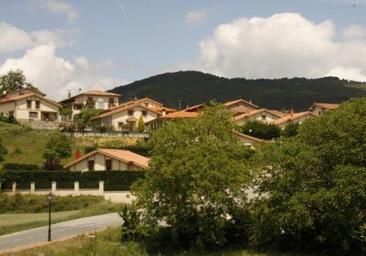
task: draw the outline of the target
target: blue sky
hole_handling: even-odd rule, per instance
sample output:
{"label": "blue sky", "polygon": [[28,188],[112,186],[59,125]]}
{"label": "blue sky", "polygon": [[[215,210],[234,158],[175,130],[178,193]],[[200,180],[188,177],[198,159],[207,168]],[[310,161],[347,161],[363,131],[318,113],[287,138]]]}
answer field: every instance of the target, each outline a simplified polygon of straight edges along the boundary
{"label": "blue sky", "polygon": [[[53,97],[62,97],[69,90],[75,90],[79,87],[85,89],[95,87],[112,88],[116,85],[140,79],[163,72],[184,69],[196,69],[229,77],[239,76],[256,78],[261,77],[275,77],[296,76],[317,77],[329,74],[351,79],[364,80],[366,71],[366,63],[361,61],[357,55],[353,58],[333,59],[319,67],[311,63],[324,62],[315,58],[308,58],[306,53],[296,55],[295,52],[309,51],[309,56],[319,56],[319,51],[324,52],[322,46],[332,44],[327,48],[337,47],[330,54],[341,51],[350,54],[361,55],[365,53],[366,20],[364,16],[366,9],[366,2],[361,0],[258,0],[254,1],[214,0],[199,1],[149,0],[108,0],[104,1],[94,0],[69,1],[65,0],[2,0],[0,4],[0,32],[8,33],[12,32],[3,46],[0,38],[0,74],[15,68],[22,68],[31,81],[40,84],[41,89],[51,91]],[[294,34],[276,47],[271,49],[281,35],[281,23],[294,23],[282,33],[284,37]],[[293,61],[293,65],[304,63],[300,70],[295,70],[291,67],[277,68],[282,61]],[[285,42],[292,42],[288,49],[295,54],[281,58],[283,51],[273,55],[268,54],[287,47]],[[281,16],[273,19],[269,17],[289,12],[293,16]],[[42,58],[49,64],[37,69],[38,63],[43,63]],[[240,38],[239,42],[231,43],[231,36]],[[229,24],[222,32],[218,29],[221,24]],[[308,40],[305,48],[301,43],[302,36]],[[257,23],[252,17],[260,17],[264,20]],[[47,70],[52,66],[59,66],[59,70]],[[332,25],[321,26],[328,19]],[[271,31],[271,21],[278,25]],[[252,71],[247,67],[253,64],[256,69]],[[52,44],[53,48],[39,47]],[[263,39],[261,34],[272,35]],[[21,32],[24,38],[14,35]],[[262,22],[266,28],[261,32]],[[296,23],[303,32],[298,32]],[[291,41],[295,36],[299,41]],[[215,54],[211,56],[213,46]],[[349,31],[346,37],[344,31]],[[322,42],[312,44],[317,40]],[[211,51],[207,53],[208,45]],[[56,95],[55,90],[61,90]],[[261,37],[267,44],[263,44]],[[247,19],[237,23],[241,19]],[[199,45],[205,42],[205,46]]]}

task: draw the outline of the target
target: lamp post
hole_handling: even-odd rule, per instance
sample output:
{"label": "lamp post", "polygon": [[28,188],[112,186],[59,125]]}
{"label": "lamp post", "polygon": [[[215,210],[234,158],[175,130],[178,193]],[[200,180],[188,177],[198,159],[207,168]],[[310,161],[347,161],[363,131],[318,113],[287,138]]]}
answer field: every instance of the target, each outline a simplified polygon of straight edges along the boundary
{"label": "lamp post", "polygon": [[48,232],[48,241],[51,241],[51,206],[52,196],[53,196],[51,192],[50,192],[47,197],[48,199],[48,203],[49,217]]}

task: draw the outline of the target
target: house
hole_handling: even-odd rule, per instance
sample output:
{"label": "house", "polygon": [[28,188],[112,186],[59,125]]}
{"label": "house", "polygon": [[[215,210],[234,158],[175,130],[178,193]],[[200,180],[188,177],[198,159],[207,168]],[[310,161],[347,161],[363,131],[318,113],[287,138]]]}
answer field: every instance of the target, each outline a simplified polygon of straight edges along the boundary
{"label": "house", "polygon": [[69,98],[59,102],[64,108],[71,110],[71,115],[70,117],[72,121],[75,115],[79,114],[83,109],[88,108],[93,108],[101,110],[106,110],[110,109],[119,105],[119,100],[120,94],[112,93],[99,90],[92,90],[84,92],[77,95],[70,97]]}
{"label": "house", "polygon": [[190,119],[195,118],[199,116],[199,112],[189,112],[181,111],[177,111],[175,112],[169,113],[165,115],[160,116],[157,118],[148,122],[147,125],[150,131],[156,130],[157,129],[162,128],[167,121],[177,120],[186,119]]}
{"label": "house", "polygon": [[0,116],[4,116],[8,117],[13,116],[18,122],[30,125],[34,128],[54,129],[58,128],[57,124],[60,119],[59,116],[59,112],[61,105],[56,102],[45,97],[46,95],[36,89],[30,88],[27,88],[5,94],[0,97]]}
{"label": "house", "polygon": [[246,134],[241,133],[237,131],[233,131],[234,136],[239,139],[241,143],[245,146],[247,146],[251,148],[256,148],[254,147],[265,142],[264,140],[251,136],[250,136]]}
{"label": "house", "polygon": [[233,112],[242,112],[242,113],[257,109],[259,109],[259,106],[255,105],[252,101],[247,101],[243,99],[238,99],[236,100],[235,100],[223,103],[224,106],[229,110]]}
{"label": "house", "polygon": [[92,119],[94,126],[100,126],[112,128],[113,130],[120,131],[138,131],[140,119],[145,124],[159,117],[175,111],[175,109],[167,108],[160,103],[149,98],[144,98],[142,99],[136,99],[122,104],[104,112],[97,116]]}
{"label": "house", "polygon": [[319,117],[313,113],[309,111],[294,113],[292,110],[291,112],[284,116],[272,122],[272,123],[282,129],[284,129],[287,125],[292,124],[301,124],[306,120],[315,117]]}
{"label": "house", "polygon": [[340,104],[326,103],[321,103],[315,102],[309,109],[312,113],[319,116],[323,115],[327,111],[336,109],[339,105]]}
{"label": "house", "polygon": [[285,116],[286,114],[279,111],[270,110],[263,108],[259,109],[255,109],[244,112],[237,113],[237,114],[233,116],[233,120],[235,124],[242,126],[243,125],[248,121],[257,121],[269,124],[270,123]]}
{"label": "house", "polygon": [[140,170],[147,169],[149,164],[149,158],[140,155],[127,150],[111,149],[99,148],[81,157],[76,159],[69,163],[64,166],[64,168],[73,171],[78,171],[82,172],[89,171],[113,171],[136,170]]}

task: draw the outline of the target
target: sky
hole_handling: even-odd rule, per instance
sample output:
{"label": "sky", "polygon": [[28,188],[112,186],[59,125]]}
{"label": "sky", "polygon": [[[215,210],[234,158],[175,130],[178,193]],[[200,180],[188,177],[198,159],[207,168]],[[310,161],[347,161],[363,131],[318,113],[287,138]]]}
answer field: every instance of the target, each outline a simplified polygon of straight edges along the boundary
{"label": "sky", "polygon": [[74,95],[78,90],[99,89],[106,90],[157,74],[182,70],[198,70],[226,77],[267,78],[300,77],[314,78],[326,76],[332,76],[366,82],[366,0],[187,0],[183,1],[171,0],[0,0],[0,74],[4,74],[10,70],[19,69],[23,71],[29,81],[56,100],[64,99],[69,91]]}

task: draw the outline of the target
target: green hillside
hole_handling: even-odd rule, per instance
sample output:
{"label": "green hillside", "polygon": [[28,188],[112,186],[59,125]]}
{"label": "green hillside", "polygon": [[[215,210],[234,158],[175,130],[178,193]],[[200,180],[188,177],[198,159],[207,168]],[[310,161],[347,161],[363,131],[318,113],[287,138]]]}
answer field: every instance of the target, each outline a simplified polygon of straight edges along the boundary
{"label": "green hillside", "polygon": [[264,107],[274,109],[286,109],[293,108],[296,110],[302,110],[306,109],[315,101],[322,102],[339,103],[353,97],[359,97],[366,96],[365,84],[351,81],[341,80],[337,78],[330,77],[315,79],[296,78],[290,79],[286,78],[280,79],[259,79],[255,80],[240,78],[229,79],[195,71],[183,71],[179,72],[162,74],[131,83],[127,85],[114,88],[110,91],[122,94],[122,101],[126,101],[138,96],[138,98],[147,96],[162,102],[168,106],[177,108],[204,102],[214,99],[220,102],[240,98],[252,100],[257,104]]}

